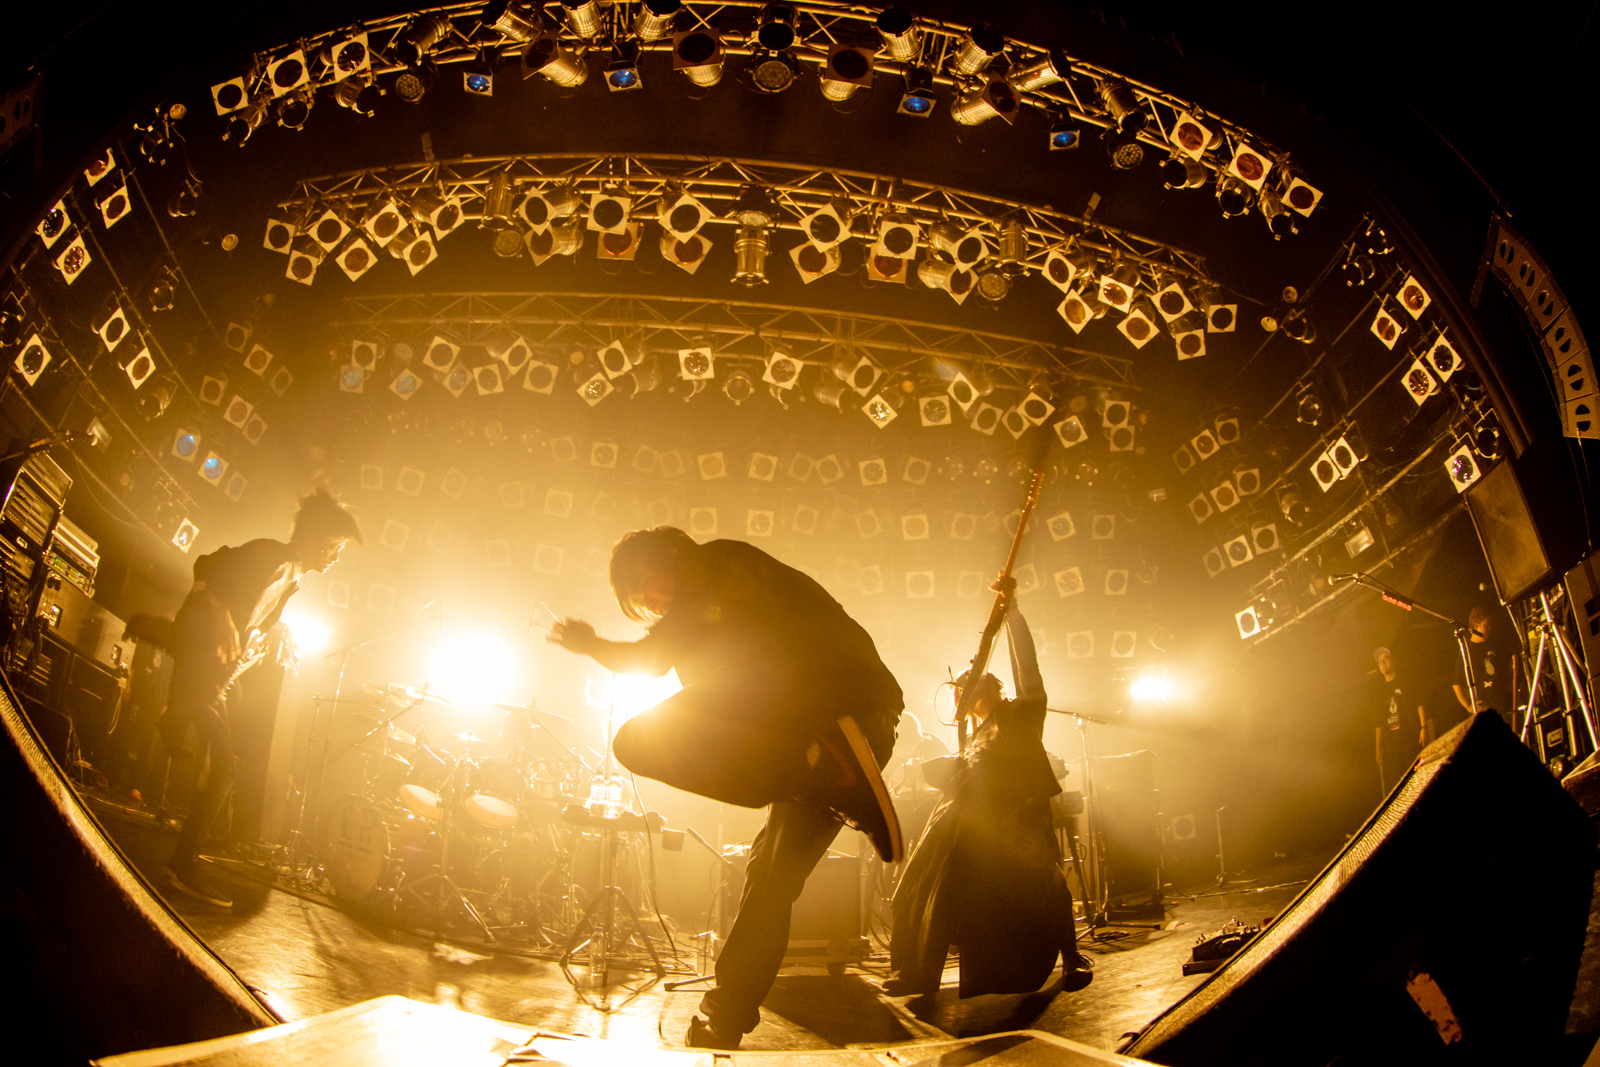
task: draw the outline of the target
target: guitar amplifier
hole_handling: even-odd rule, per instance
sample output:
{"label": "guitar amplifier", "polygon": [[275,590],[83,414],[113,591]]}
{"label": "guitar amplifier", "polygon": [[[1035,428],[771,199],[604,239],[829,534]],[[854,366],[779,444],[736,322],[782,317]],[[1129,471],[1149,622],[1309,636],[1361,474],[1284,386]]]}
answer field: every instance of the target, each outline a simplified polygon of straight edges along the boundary
{"label": "guitar amplifier", "polygon": [[69,644],[85,658],[106,669],[117,671],[131,664],[135,643],[121,640],[125,623],[79,589],[55,573],[46,577],[37,612],[44,627],[61,640]]}

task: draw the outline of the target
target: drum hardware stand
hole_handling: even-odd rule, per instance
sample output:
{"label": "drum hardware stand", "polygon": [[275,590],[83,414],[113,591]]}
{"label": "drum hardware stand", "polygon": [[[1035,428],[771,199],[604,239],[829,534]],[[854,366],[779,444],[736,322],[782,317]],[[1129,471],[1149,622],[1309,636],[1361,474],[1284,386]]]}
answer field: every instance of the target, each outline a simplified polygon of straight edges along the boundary
{"label": "drum hardware stand", "polygon": [[[664,983],[663,988],[667,991],[673,991],[715,979],[713,967],[719,943],[722,939],[717,933],[714,923],[713,928],[690,938],[700,942],[697,952],[699,973],[691,977]],[[713,907],[719,908],[723,890],[731,869],[731,860],[691,827],[686,831],[714,857],[721,866],[722,876],[714,890]],[[713,909],[708,907],[708,922]]]}
{"label": "drum hardware stand", "polygon": [[[408,623],[326,654],[327,659],[339,658],[339,671],[333,698],[313,698],[313,719],[307,740],[307,758],[294,827],[287,852],[291,876],[304,887],[315,885],[310,875],[318,865],[306,860],[302,853],[308,852],[303,818],[313,792],[319,804],[326,773],[331,732],[332,711],[329,716],[328,733],[323,737],[321,754],[315,782],[312,778],[310,753],[315,741],[321,704],[360,703],[371,706],[370,702],[342,700],[342,691],[350,656],[355,651],[426,622],[438,621],[442,627],[443,612],[441,608],[430,616]],[[317,850],[312,846],[308,851],[313,859]],[[298,874],[303,863],[306,868],[305,876]]]}
{"label": "drum hardware stand", "polygon": [[487,944],[496,944],[496,938],[476,908],[449,875],[450,845],[453,827],[452,807],[445,799],[446,790],[453,790],[463,760],[457,758],[440,790],[441,808],[440,830],[442,841],[439,871],[404,882],[395,891],[396,899],[407,893],[415,895],[431,909],[443,917],[449,904],[453,901],[481,932]]}
{"label": "drum hardware stand", "polygon": [[[279,876],[287,878],[292,888],[302,890],[315,890],[320,888],[320,865],[314,861],[316,851],[307,840],[303,825],[310,791],[312,756],[322,705],[353,704],[371,707],[370,701],[341,700],[314,695],[312,699],[313,717],[306,743],[306,755],[300,788],[296,790],[297,798],[295,816],[284,845],[274,853],[273,865]],[[324,745],[324,770],[326,755]]]}
{"label": "drum hardware stand", "polygon": [[[601,826],[600,889],[570,933],[559,961],[564,977],[587,1005],[603,1012],[617,1011],[660,981],[666,970],[648,934],[642,929],[637,912],[623,891],[615,884],[616,848],[620,831],[610,826]],[[641,942],[648,955],[653,977],[628,991],[628,996],[615,1006],[609,1004],[610,972],[613,958],[621,955],[627,945],[634,941]],[[612,743],[615,727],[615,678],[613,674],[605,725],[606,747],[595,777],[608,783],[618,778]],[[585,994],[583,981],[573,970],[573,962],[580,953],[585,953],[589,986],[600,990],[600,1001],[593,1001]],[[605,823],[618,821],[614,813],[611,818],[599,820]],[[619,903],[624,914],[620,923],[617,914]],[[641,957],[622,961],[644,963]],[[643,816],[631,816],[642,822]]]}
{"label": "drum hardware stand", "polygon": [[[1577,704],[1590,744],[1590,753],[1600,751],[1594,713],[1586,695],[1585,673],[1560,626],[1556,624],[1547,592],[1540,592],[1536,606],[1531,611],[1534,627],[1540,636],[1533,667],[1529,674],[1529,692],[1520,738],[1527,745],[1534,721],[1547,650],[1551,652],[1562,695],[1562,707],[1567,710],[1568,728],[1570,732],[1571,709]],[[1544,759],[1542,741],[1539,754]]]}

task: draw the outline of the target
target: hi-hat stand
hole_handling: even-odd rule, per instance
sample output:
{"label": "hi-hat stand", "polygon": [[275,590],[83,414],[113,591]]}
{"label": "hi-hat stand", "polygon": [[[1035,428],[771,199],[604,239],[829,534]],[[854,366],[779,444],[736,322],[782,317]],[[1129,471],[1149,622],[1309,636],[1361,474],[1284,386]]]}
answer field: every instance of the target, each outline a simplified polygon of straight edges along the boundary
{"label": "hi-hat stand", "polygon": [[[568,937],[559,961],[563,975],[585,1004],[603,1012],[617,1011],[662,980],[667,971],[627,895],[616,884],[616,853],[621,834],[629,829],[647,830],[642,814],[621,811],[620,780],[612,745],[615,723],[615,680],[613,676],[605,724],[606,747],[593,783],[603,783],[599,797],[592,784],[589,805],[563,814],[565,820],[599,830],[601,841],[600,874],[601,887]],[[618,986],[627,994],[619,1003],[610,1002],[611,969],[645,970],[646,960],[652,977],[634,987]],[[598,1000],[589,999],[588,990],[598,991]],[[642,946],[644,954],[629,950],[632,945]],[[611,796],[607,792],[615,787],[619,795]]]}

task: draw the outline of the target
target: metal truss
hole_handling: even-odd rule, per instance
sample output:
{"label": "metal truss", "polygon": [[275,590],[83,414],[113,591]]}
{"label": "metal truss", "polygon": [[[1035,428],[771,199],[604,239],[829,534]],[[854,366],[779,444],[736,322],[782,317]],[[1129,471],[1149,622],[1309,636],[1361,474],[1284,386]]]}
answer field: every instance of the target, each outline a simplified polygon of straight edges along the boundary
{"label": "metal truss", "polygon": [[904,371],[923,359],[987,366],[1022,384],[1039,375],[1126,390],[1136,389],[1132,361],[1086,350],[1069,349],[1030,339],[893,318],[743,301],[577,293],[456,293],[421,295],[376,295],[345,298],[333,326],[350,340],[374,332],[402,335],[427,330],[444,330],[465,344],[483,344],[507,329],[520,333],[535,348],[602,346],[615,339],[634,339],[659,350],[673,350],[713,338],[719,358],[763,360],[770,346],[781,346],[798,360],[815,365],[830,365],[841,351],[870,358],[887,372]]}
{"label": "metal truss", "polygon": [[[1285,165],[1288,153],[1201,105],[1080,58],[1008,37],[1002,54],[978,74],[964,74],[954,61],[970,37],[971,25],[917,17],[918,42],[910,59],[895,59],[876,30],[883,7],[843,2],[793,3],[798,15],[795,44],[786,52],[816,79],[838,44],[875,50],[873,70],[908,77],[914,72],[948,91],[973,91],[1001,72],[1018,72],[1043,62],[1051,64],[1055,79],[1021,79],[1013,73],[1010,79],[1018,104],[1093,130],[1114,130],[1118,124],[1106,101],[1110,86],[1126,85],[1148,119],[1136,139],[1164,154],[1173,150],[1169,139],[1184,114],[1205,125],[1212,136],[1200,159],[1214,173],[1225,173],[1237,149],[1244,145]],[[644,41],[632,30],[643,3],[632,0],[614,0],[598,7],[592,33],[580,37],[557,3],[512,5],[521,27],[504,31],[483,24],[481,3],[443,5],[375,19],[304,38],[256,55],[244,77],[252,100],[277,96],[268,78],[271,63],[300,50],[310,59],[311,81],[302,88],[312,92],[335,83],[340,76],[319,53],[363,33],[372,65],[355,76],[371,80],[408,69],[395,56],[402,33],[425,17],[442,15],[450,27],[428,54],[435,65],[460,64],[480,60],[484,47],[495,48],[502,60],[520,56],[531,46],[527,37],[555,39],[574,62],[588,64],[591,51],[604,62],[618,44],[644,53],[673,51],[672,35]],[[684,3],[674,26],[677,30],[715,29],[725,57],[749,57],[761,50],[756,37],[762,0],[724,0],[717,3]]]}
{"label": "metal truss", "polygon": [[[323,205],[345,209],[354,220],[364,208],[388,197],[403,199],[427,189],[460,200],[464,218],[483,220],[485,191],[492,176],[505,173],[514,181],[518,198],[566,185],[585,196],[605,190],[631,196],[636,201],[631,219],[652,219],[681,192],[689,192],[719,216],[706,223],[734,229],[733,207],[742,189],[752,185],[768,188],[793,217],[777,219],[771,228],[804,234],[800,219],[831,204],[844,217],[902,215],[925,227],[947,218],[966,229],[985,227],[993,234],[999,219],[1016,218],[1027,232],[1027,253],[1014,267],[1042,272],[1048,252],[1070,245],[1133,264],[1145,271],[1209,285],[1204,256],[1076,214],[885,175],[743,159],[656,155],[549,154],[476,158],[361,170],[299,181],[283,208]],[[877,230],[873,227],[863,237],[870,243]]]}

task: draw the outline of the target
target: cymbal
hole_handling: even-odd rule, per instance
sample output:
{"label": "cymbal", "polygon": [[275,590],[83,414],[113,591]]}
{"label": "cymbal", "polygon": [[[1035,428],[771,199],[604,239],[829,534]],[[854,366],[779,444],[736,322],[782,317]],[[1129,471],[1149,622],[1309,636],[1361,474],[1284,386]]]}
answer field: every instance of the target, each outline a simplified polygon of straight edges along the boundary
{"label": "cymbal", "polygon": [[391,725],[388,732],[388,737],[390,740],[401,744],[412,745],[416,745],[416,739],[414,735],[402,729]]}
{"label": "cymbal", "polygon": [[477,736],[474,732],[470,730],[454,735],[457,739],[469,744],[476,743],[487,743],[485,739]]}
{"label": "cymbal", "polygon": [[564,722],[572,722],[570,718],[551,712],[546,711],[535,705],[529,705],[525,706],[498,702],[495,706],[503,710],[513,712],[524,712]]}
{"label": "cymbal", "polygon": [[416,704],[429,701],[445,704],[453,704],[450,700],[439,695],[396,683],[385,686],[378,686],[363,684],[359,687],[369,694],[390,701],[398,701],[409,704]]}

